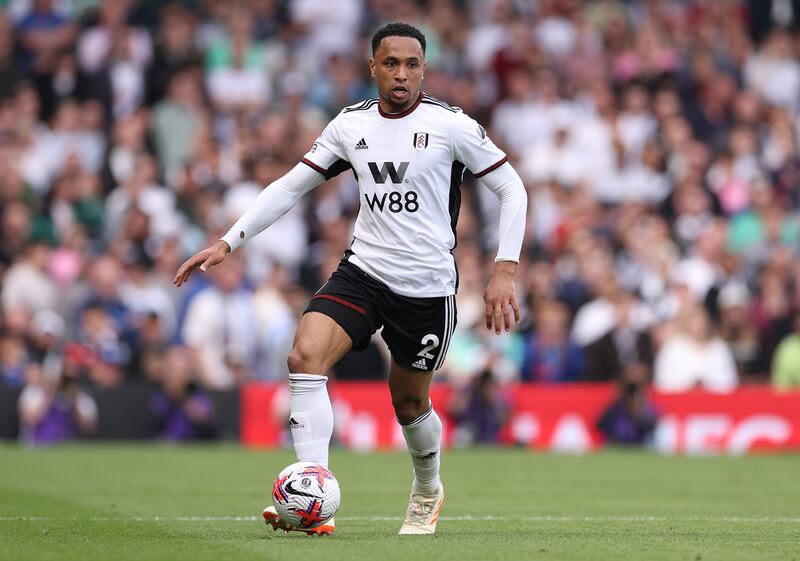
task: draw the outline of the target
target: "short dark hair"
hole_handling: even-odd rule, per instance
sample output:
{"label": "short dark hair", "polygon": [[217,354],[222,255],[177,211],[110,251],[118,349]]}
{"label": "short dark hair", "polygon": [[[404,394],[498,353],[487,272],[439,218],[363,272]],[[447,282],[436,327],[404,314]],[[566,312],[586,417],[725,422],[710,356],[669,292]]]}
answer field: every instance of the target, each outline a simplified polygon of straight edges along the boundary
{"label": "short dark hair", "polygon": [[410,37],[419,41],[424,55],[426,50],[426,40],[424,34],[417,28],[408,24],[394,22],[386,25],[376,31],[372,38],[372,53],[375,54],[379,47],[382,40],[387,37],[399,36],[400,37]]}

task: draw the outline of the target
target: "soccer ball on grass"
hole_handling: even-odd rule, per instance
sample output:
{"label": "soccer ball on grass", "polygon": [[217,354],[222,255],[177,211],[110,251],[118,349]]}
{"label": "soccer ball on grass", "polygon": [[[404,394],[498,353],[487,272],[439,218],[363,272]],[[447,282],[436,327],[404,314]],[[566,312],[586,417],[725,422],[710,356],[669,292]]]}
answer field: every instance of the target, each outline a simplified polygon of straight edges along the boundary
{"label": "soccer ball on grass", "polygon": [[338,482],[332,472],[320,465],[312,462],[298,462],[288,466],[281,471],[275,480],[272,493],[273,504],[282,521],[298,528],[311,529],[323,524],[333,517],[339,507],[341,497]]}

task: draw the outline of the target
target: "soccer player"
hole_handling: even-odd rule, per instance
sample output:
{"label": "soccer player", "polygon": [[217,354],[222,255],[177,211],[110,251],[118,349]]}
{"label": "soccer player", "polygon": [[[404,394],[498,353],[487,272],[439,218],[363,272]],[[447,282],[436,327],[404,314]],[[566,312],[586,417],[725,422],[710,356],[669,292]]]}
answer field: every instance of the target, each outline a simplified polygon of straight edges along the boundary
{"label": "soccer player", "polygon": [[[223,262],[227,254],[272,224],[305,193],[330,178],[351,168],[358,181],[361,200],[351,246],[326,284],[313,296],[300,322],[289,358],[290,428],[298,461],[313,461],[327,467],[333,420],[325,374],[349,349],[364,349],[372,334],[381,328],[392,357],[388,383],[395,412],[404,433],[414,470],[410,500],[400,534],[434,534],[445,492],[439,474],[442,425],[428,397],[433,372],[442,366],[456,322],[455,296],[458,280],[453,254],[463,172],[467,168],[500,198],[499,245],[493,274],[484,294],[486,327],[498,334],[520,321],[513,281],[524,233],[528,199],[522,182],[503,154],[486,135],[485,129],[461,111],[420,91],[425,71],[425,37],[416,27],[393,22],[375,32],[369,66],[380,96],[345,108],[330,122],[302,160],[293,169],[265,189],[222,239],[188,259],[179,269],[173,282],[180,287],[197,267],[203,272]],[[265,520],[276,528],[297,531],[281,521],[272,506],[264,510]],[[333,519],[313,533],[331,533],[334,528]]]}

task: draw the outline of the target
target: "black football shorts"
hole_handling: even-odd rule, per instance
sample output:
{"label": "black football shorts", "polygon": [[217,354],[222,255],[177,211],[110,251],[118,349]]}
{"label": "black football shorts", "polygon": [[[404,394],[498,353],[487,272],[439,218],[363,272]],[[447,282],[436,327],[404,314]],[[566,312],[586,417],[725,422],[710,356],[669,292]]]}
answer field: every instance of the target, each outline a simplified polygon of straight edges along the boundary
{"label": "black football shorts", "polygon": [[362,350],[366,348],[373,333],[383,326],[382,337],[388,346],[394,361],[403,368],[430,372],[442,367],[456,322],[455,296],[419,298],[413,298],[399,295],[391,291],[387,286],[348,261],[342,260],[328,281],[312,298],[304,313],[313,311],[322,313],[334,319],[348,334],[352,340],[354,350]]}

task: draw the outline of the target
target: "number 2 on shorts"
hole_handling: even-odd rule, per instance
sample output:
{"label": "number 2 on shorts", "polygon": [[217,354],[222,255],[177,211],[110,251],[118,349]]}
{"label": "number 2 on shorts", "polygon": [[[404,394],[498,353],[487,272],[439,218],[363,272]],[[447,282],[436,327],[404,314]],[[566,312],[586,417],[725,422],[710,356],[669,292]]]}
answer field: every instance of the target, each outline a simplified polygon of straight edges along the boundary
{"label": "number 2 on shorts", "polygon": [[427,334],[421,339],[421,344],[427,345],[416,355],[426,359],[433,360],[435,356],[430,352],[438,347],[440,343],[439,337],[434,334]]}

